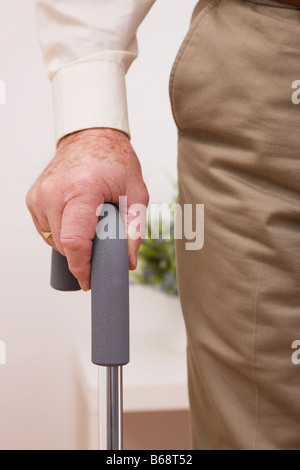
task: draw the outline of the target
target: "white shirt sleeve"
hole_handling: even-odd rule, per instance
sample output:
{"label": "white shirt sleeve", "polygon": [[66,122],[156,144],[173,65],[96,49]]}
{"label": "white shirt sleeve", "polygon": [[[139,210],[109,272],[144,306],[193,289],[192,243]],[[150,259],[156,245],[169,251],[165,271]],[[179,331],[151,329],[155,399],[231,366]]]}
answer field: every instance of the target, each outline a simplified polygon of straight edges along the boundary
{"label": "white shirt sleeve", "polygon": [[117,129],[129,134],[126,94],[125,75],[130,65],[137,55],[136,33],[139,25],[153,4],[154,0],[35,0],[38,29],[42,52],[49,76],[52,82],[53,90],[55,133],[57,141],[66,135],[79,130],[96,127],[107,127]]}

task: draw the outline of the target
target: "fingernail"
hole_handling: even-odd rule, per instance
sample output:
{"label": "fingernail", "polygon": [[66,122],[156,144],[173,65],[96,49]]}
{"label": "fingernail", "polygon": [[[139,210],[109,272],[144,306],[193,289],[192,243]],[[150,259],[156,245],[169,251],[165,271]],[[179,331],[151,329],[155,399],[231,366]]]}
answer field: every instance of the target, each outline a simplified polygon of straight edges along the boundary
{"label": "fingernail", "polygon": [[88,292],[90,289],[90,288],[87,284],[83,283],[79,282],[81,283],[79,283],[81,288],[84,292]]}
{"label": "fingernail", "polygon": [[135,254],[132,256],[131,265],[131,269],[134,270],[137,268],[137,254]]}

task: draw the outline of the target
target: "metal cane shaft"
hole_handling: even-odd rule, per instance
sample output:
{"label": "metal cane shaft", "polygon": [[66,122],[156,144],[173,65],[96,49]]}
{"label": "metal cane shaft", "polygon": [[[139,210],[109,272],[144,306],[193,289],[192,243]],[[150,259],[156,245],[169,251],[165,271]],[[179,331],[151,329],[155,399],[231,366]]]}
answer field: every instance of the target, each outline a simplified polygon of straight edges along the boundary
{"label": "metal cane shaft", "polygon": [[100,414],[99,427],[99,450],[122,450],[122,436],[123,424],[122,419],[123,407],[122,384],[122,366],[115,366],[113,367],[99,367],[99,410]]}
{"label": "metal cane shaft", "polygon": [[[92,293],[92,361],[95,365],[100,366],[99,377],[100,444],[100,449],[117,450],[122,450],[122,366],[129,362],[129,299],[128,252],[125,229],[117,207],[110,204],[104,204],[102,210],[93,244],[91,277]],[[69,271],[67,260],[60,253],[53,251],[51,285],[58,290],[76,290],[80,289],[78,282]]]}

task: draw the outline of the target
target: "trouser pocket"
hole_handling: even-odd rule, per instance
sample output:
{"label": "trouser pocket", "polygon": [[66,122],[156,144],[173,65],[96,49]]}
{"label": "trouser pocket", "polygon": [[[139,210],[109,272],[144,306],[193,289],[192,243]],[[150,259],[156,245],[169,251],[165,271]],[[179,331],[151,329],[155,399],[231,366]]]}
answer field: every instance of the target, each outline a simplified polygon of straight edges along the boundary
{"label": "trouser pocket", "polygon": [[[193,13],[190,27],[187,34],[184,39],[177,54],[173,65],[171,70],[169,84],[169,92],[173,116],[173,117],[178,128],[179,127],[179,123],[177,118],[176,109],[175,97],[174,93],[174,89],[176,85],[176,77],[178,68],[185,53],[189,45],[192,41],[194,36],[199,29],[200,25],[205,19],[213,10],[220,2],[222,0],[200,0],[197,4],[195,8]],[[193,65],[191,62],[190,64],[191,68]]]}

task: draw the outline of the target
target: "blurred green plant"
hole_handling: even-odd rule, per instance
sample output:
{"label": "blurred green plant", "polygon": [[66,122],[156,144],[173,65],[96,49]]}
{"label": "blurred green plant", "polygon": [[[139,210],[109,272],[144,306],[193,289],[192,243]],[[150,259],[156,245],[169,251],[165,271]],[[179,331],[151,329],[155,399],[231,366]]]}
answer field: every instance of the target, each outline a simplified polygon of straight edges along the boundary
{"label": "blurred green plant", "polygon": [[[139,250],[138,257],[138,266],[136,271],[131,274],[131,279],[134,283],[152,286],[167,294],[177,296],[178,292],[176,272],[175,247],[174,240],[174,221],[172,216],[170,226],[160,219],[154,224],[149,217],[146,229],[147,236]],[[156,234],[156,238],[151,237],[154,233]]]}

